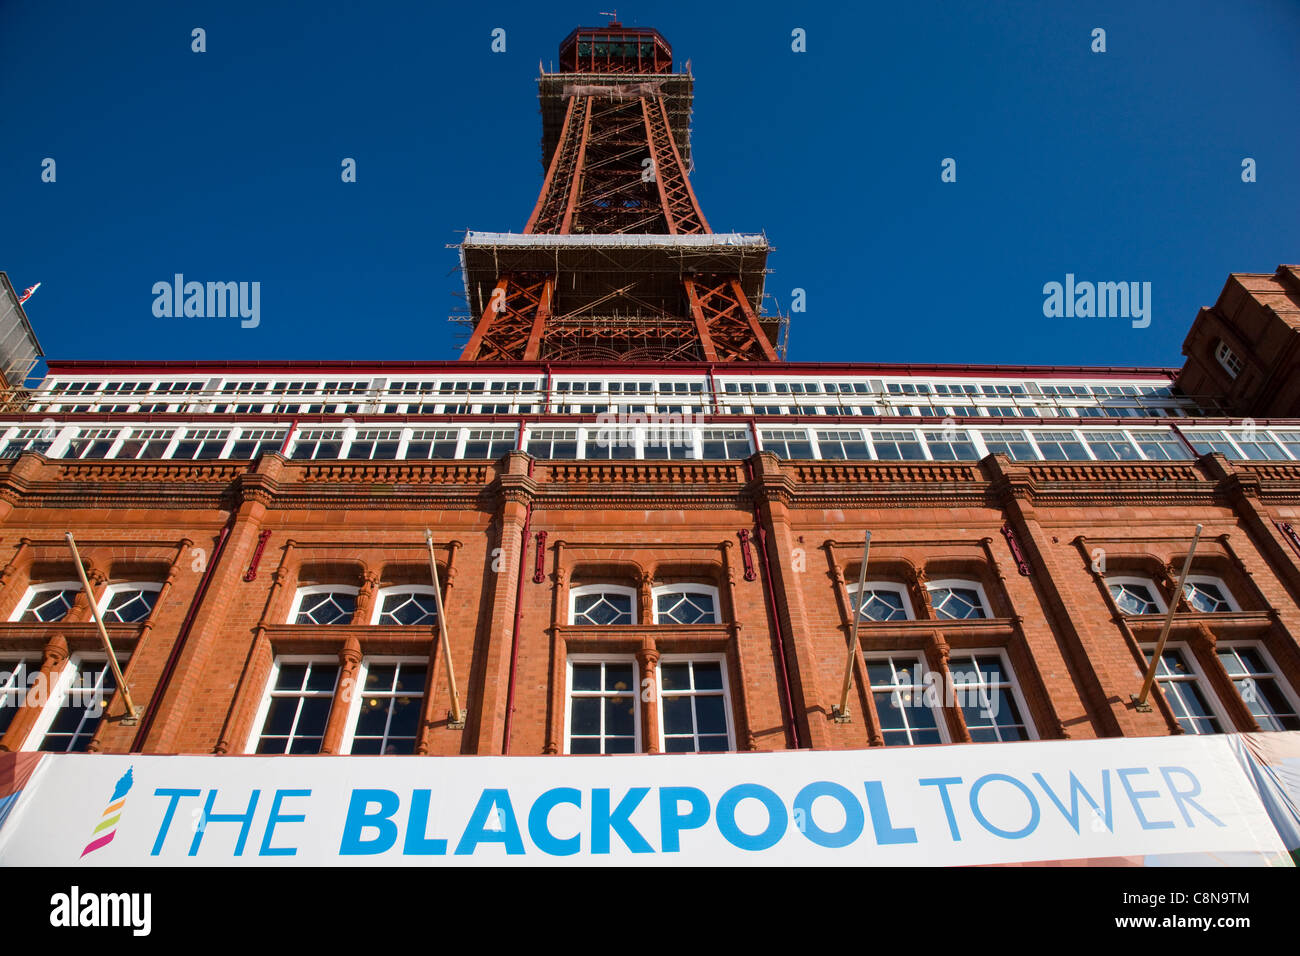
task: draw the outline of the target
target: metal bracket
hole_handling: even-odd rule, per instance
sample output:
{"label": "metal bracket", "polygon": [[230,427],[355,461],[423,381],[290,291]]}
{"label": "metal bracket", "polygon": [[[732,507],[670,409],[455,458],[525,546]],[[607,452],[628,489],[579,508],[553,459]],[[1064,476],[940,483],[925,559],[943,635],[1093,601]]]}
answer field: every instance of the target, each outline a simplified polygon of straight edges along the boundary
{"label": "metal bracket", "polygon": [[1150,713],[1153,709],[1149,700],[1145,702],[1140,701],[1138,695],[1131,693],[1130,699],[1134,705],[1137,712],[1142,713]]}
{"label": "metal bracket", "polygon": [[840,724],[852,723],[851,714],[846,711],[842,713],[838,706],[833,706],[830,719],[835,723]]}
{"label": "metal bracket", "polygon": [[462,709],[462,718],[458,721],[454,720],[452,713],[449,709],[447,715],[447,721],[446,725],[448,729],[455,730],[464,730],[466,725],[466,718],[465,720],[466,711]]}
{"label": "metal bracket", "polygon": [[136,726],[140,721],[143,711],[143,707],[137,704],[131,712],[122,716],[119,721],[122,726]]}

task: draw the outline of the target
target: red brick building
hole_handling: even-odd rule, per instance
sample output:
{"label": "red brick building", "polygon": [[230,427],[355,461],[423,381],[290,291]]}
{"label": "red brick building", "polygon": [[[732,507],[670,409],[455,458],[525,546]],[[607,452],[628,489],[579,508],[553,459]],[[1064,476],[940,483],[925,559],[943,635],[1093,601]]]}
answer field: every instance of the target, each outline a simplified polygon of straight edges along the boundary
{"label": "red brick building", "polygon": [[[785,363],[781,317],[761,313],[768,243],[762,235],[712,233],[689,184],[691,80],[658,32],[612,26],[574,31],[560,46],[561,72],[540,77],[547,175],[524,233],[469,233],[460,252],[474,329],[458,362],[51,362],[39,388],[10,390],[0,434],[0,750],[190,753],[538,754],[859,748],[947,742],[1300,729],[1300,401],[1294,386],[1300,328],[1300,267],[1230,277],[1218,301],[1191,324],[1183,369]],[[72,533],[139,714],[127,714],[64,535]],[[1149,711],[1133,703],[1170,601],[1176,613]],[[854,614],[862,615],[847,719],[835,719]],[[431,530],[450,657],[443,653],[425,529]],[[1204,525],[1183,595],[1175,585],[1198,523]],[[6,278],[14,335],[31,333]],[[864,531],[873,536],[863,595],[858,588]]]}

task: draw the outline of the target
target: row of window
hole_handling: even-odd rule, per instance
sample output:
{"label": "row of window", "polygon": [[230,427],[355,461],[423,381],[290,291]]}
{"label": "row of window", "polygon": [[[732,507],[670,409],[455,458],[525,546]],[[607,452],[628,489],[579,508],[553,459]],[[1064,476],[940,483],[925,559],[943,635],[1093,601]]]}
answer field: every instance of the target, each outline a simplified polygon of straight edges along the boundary
{"label": "row of window", "polygon": [[[539,379],[392,379],[385,377],[358,380],[284,379],[229,380],[220,377],[206,380],[83,380],[51,379],[34,395],[38,411],[138,411],[155,412],[210,409],[228,413],[291,411],[295,413],[354,413],[366,408],[387,413],[420,411],[433,412],[440,403],[479,405],[485,400],[502,399],[517,409],[520,401],[539,405],[588,398],[623,404],[628,400],[699,404],[705,395],[713,396],[715,387],[706,377],[638,379],[554,379],[548,396]],[[914,396],[923,404],[958,405],[1006,404],[1012,408],[1037,405],[1048,409],[1092,405],[1139,408],[1163,408],[1172,413],[1201,414],[1199,406],[1167,383],[1085,384],[983,382],[889,381],[882,378],[829,381],[824,379],[794,378],[729,380],[720,376],[718,396],[795,396],[798,402],[809,396],[835,407],[851,401],[874,401],[888,406]]]}
{"label": "row of window", "polygon": [[[570,588],[568,623],[575,625],[615,626],[637,624],[637,590],[624,585],[598,584]],[[719,624],[718,590],[710,585],[686,583],[652,588],[652,621],[656,624]],[[354,623],[358,588],[340,585],[317,585],[298,588],[287,619],[294,624],[334,625]],[[431,586],[397,585],[378,590],[369,622],[373,625],[430,625],[436,622],[436,599]],[[962,579],[929,582],[927,586],[935,616],[940,619],[988,618],[992,616],[985,593],[979,582]],[[865,621],[884,622],[916,618],[905,586],[894,582],[868,582],[859,600],[857,584],[848,586],[851,603]],[[53,582],[30,586],[10,618],[22,622],[56,622],[63,619],[81,589],[77,582]],[[100,600],[101,616],[110,623],[136,623],[149,617],[161,585],[149,583],[109,584]],[[1159,590],[1149,578],[1111,577],[1106,580],[1117,606],[1128,614],[1161,614],[1167,609]],[[1241,610],[1222,579],[1203,575],[1189,575],[1183,589],[1191,608],[1202,613]]]}
{"label": "row of window", "polygon": [[[918,461],[975,461],[996,452],[1015,460],[1089,461],[1190,460],[1194,455],[1216,452],[1232,460],[1300,460],[1300,430],[1183,428],[1184,441],[1173,430],[1040,430],[978,429],[947,426],[933,429],[760,428],[760,446],[786,459]],[[0,439],[0,459],[31,451],[62,459],[173,460],[253,459],[264,453],[286,449],[294,460],[497,459],[517,446],[515,428],[411,428],[303,427],[290,436],[289,428],[68,427],[64,428],[9,428]],[[741,459],[754,452],[748,428],[609,424],[591,427],[529,427],[523,450],[540,459]]]}

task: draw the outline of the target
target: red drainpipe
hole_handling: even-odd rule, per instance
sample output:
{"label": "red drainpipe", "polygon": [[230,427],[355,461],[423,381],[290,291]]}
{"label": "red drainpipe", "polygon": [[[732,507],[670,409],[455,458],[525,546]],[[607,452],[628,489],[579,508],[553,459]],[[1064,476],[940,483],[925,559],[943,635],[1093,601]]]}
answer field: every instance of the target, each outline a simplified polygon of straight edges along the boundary
{"label": "red drainpipe", "polygon": [[[793,698],[788,672],[783,631],[774,596],[770,558],[768,552],[766,535],[759,505],[755,501],[754,510],[757,532],[757,546],[764,568],[763,585],[778,644],[778,655],[785,705],[790,718],[791,739],[795,750],[801,747]],[[755,419],[751,418],[749,422],[754,443],[757,449],[758,439]],[[748,480],[752,482],[754,473],[748,460],[744,463]]]}
{"label": "red drainpipe", "polygon": [[[516,604],[512,632],[512,639],[502,754],[508,756],[512,732],[519,638],[522,615],[522,600],[527,559],[527,550],[530,534],[532,505],[530,501],[526,507],[525,520],[522,530],[516,596]],[[533,475],[534,462],[530,457],[528,469],[529,478]],[[522,421],[520,429],[522,435]]]}
{"label": "red drainpipe", "polygon": [[237,516],[232,514],[230,520],[221,530],[212,557],[207,564],[196,592],[145,712],[129,751],[134,754],[140,752],[152,725],[189,634],[198,610],[204,599],[213,574],[218,564]]}

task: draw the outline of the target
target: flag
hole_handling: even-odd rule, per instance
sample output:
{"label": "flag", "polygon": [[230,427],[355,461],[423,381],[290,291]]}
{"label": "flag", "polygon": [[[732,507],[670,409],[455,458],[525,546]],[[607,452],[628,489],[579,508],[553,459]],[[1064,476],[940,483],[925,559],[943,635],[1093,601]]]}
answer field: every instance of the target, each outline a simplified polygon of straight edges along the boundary
{"label": "flag", "polygon": [[24,291],[18,301],[20,305],[26,302],[40,286],[40,281]]}

